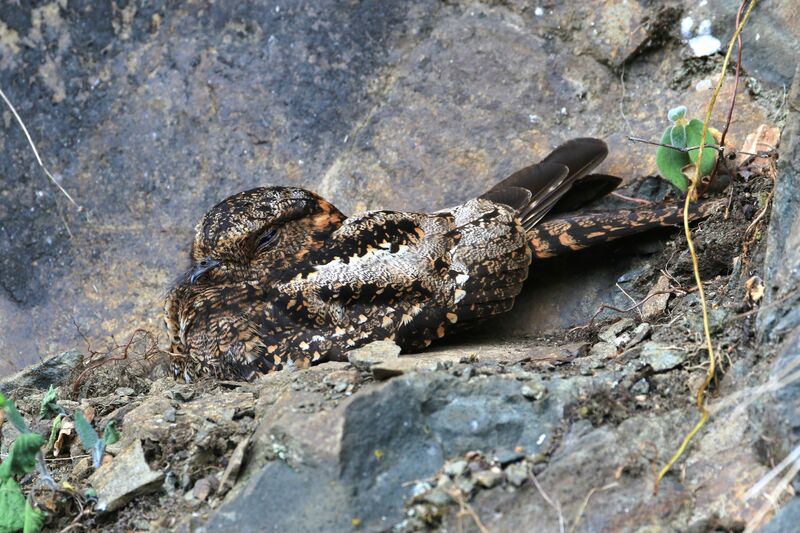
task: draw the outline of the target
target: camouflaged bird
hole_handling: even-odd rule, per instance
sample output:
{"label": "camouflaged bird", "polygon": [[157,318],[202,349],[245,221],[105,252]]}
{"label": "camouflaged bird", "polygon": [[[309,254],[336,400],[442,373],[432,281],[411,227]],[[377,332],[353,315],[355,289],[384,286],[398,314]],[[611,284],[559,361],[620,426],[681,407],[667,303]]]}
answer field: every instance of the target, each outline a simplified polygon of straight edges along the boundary
{"label": "camouflaged bird", "polygon": [[429,214],[371,210],[348,218],[327,201],[312,192],[292,187],[262,187],[232,195],[211,209],[198,224],[191,252],[191,265],[165,298],[165,318],[171,341],[172,368],[176,378],[188,381],[205,376],[221,379],[250,380],[263,373],[345,358],[348,351],[376,340],[393,339],[406,353],[422,350],[434,340],[489,317],[509,311],[528,275],[531,259],[547,258],[660,226],[675,225],[682,219],[679,206],[588,214],[574,213],[586,203],[615,189],[620,178],[587,174],[608,155],[605,142],[588,138],[568,141],[539,163],[515,173],[479,197],[452,208]]}

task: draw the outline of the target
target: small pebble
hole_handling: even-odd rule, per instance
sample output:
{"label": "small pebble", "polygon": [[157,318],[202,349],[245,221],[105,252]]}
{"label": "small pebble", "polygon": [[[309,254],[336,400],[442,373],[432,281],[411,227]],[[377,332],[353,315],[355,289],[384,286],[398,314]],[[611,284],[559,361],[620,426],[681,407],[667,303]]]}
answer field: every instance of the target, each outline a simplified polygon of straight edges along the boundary
{"label": "small pebble", "polygon": [[176,421],[176,417],[177,413],[176,409],[172,407],[169,407],[164,413],[164,419],[166,422],[173,423]]}
{"label": "small pebble", "polygon": [[414,485],[411,492],[411,497],[416,497],[421,495],[431,490],[432,486],[426,482],[421,482]]}
{"label": "small pebble", "polygon": [[641,394],[646,394],[649,390],[649,384],[643,377],[633,385],[630,390],[633,393],[638,395]]}
{"label": "small pebble", "polygon": [[504,467],[507,465],[518,462],[525,458],[525,454],[520,451],[502,450],[497,453],[494,458],[496,463],[500,464],[500,466]]}
{"label": "small pebble", "polygon": [[479,472],[474,474],[475,481],[477,485],[487,489],[492,488],[501,482],[503,477],[502,470],[494,466],[493,468]]}
{"label": "small pebble", "polygon": [[528,471],[527,464],[523,462],[515,463],[508,466],[505,471],[505,476],[509,483],[517,487],[521,486],[528,478]]}
{"label": "small pebble", "polygon": [[455,460],[457,461],[450,462],[445,465],[443,470],[445,474],[451,477],[457,477],[465,473],[468,467],[468,463],[463,460]]}
{"label": "small pebble", "polygon": [[451,496],[442,490],[433,490],[426,494],[423,499],[430,504],[435,505],[441,507],[445,506],[452,502]]}

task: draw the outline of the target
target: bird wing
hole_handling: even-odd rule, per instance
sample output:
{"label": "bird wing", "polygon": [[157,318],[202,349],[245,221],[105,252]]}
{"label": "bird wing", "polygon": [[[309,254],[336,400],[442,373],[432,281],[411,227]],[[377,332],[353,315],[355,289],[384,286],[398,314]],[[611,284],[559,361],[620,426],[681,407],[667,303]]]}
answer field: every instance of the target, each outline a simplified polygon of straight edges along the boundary
{"label": "bird wing", "polygon": [[524,230],[515,219],[512,209],[487,200],[477,199],[455,208],[432,214],[423,214],[380,211],[364,213],[348,219],[330,238],[318,257],[309,259],[310,266],[282,286],[280,291],[285,295],[287,311],[309,319],[315,327],[316,336],[332,357],[340,357],[349,349],[377,340],[392,339],[407,351],[419,349],[458,326],[509,309],[526,276],[530,255],[526,245]]}

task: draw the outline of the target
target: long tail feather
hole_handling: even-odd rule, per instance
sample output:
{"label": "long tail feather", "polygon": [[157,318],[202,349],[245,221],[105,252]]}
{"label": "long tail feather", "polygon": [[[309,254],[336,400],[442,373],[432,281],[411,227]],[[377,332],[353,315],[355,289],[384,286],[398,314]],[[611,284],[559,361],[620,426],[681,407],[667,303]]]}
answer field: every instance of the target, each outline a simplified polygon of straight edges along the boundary
{"label": "long tail feather", "polygon": [[[543,259],[586,248],[601,243],[636,234],[659,227],[677,226],[683,223],[683,206],[673,205],[653,208],[649,207],[631,210],[583,214],[559,217],[542,222],[528,231],[527,235],[534,257]],[[690,212],[690,221],[696,221],[705,218],[721,206],[721,202],[712,202],[695,205]]]}

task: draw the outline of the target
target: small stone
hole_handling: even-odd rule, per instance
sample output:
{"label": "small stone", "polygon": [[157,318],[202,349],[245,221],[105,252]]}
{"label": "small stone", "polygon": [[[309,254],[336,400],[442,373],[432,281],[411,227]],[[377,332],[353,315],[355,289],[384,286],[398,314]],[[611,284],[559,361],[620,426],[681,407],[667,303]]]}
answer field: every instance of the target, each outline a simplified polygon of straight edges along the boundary
{"label": "small stone", "polygon": [[86,477],[90,473],[92,469],[92,465],[91,458],[87,457],[82,457],[74,466],[72,470],[72,476],[77,480],[81,480]]}
{"label": "small stone", "polygon": [[470,494],[474,489],[475,485],[475,481],[471,479],[464,477],[456,479],[455,484],[459,491],[464,494]]}
{"label": "small stone", "polygon": [[527,383],[521,387],[520,392],[526,399],[533,400],[539,400],[545,396],[546,392],[546,387],[540,383]]}
{"label": "small stone", "polygon": [[525,454],[521,451],[507,450],[501,450],[494,456],[494,461],[502,467],[504,467],[510,464],[518,462],[525,458]]}
{"label": "small stone", "polygon": [[526,462],[519,462],[509,465],[505,470],[505,475],[508,482],[514,486],[519,487],[528,479],[528,468]]}
{"label": "small stone", "polygon": [[650,334],[651,328],[650,324],[646,322],[643,322],[636,326],[636,327],[631,334],[630,339],[626,344],[626,348],[630,348],[638,344],[646,338]]}
{"label": "small stone", "polygon": [[668,277],[662,274],[650,290],[644,302],[640,308],[642,315],[645,320],[649,320],[660,315],[665,311],[670,295],[668,291],[670,287],[670,281]]}
{"label": "small stone", "polygon": [[195,484],[192,490],[192,496],[200,501],[205,501],[211,493],[215,490],[218,485],[216,478],[210,477],[206,477],[198,480]]}
{"label": "small stone", "polygon": [[436,484],[436,488],[447,490],[452,488],[454,484],[450,477],[444,474],[437,476]]}
{"label": "small stone", "polygon": [[617,348],[613,342],[600,342],[594,345],[593,345],[589,353],[589,358],[595,360],[603,360],[612,358],[617,355]]}
{"label": "small stone", "polygon": [[642,363],[650,365],[656,372],[672,369],[682,364],[688,356],[688,352],[671,345],[665,345],[652,341],[644,344],[639,358]]}
{"label": "small stone", "polygon": [[162,472],[151,470],[145,459],[141,441],[136,439],[132,444],[110,462],[102,466],[89,477],[89,484],[96,490],[98,498],[96,509],[102,511],[113,511],[123,506],[137,496],[156,490],[161,486],[164,476]]}
{"label": "small stone", "polygon": [[608,326],[599,333],[598,334],[598,338],[609,343],[613,344],[616,338],[624,331],[633,327],[635,322],[629,318],[624,318]]}
{"label": "small stone", "polygon": [[443,470],[445,474],[451,477],[457,477],[463,474],[467,471],[468,467],[467,461],[463,460],[455,460],[457,461],[450,462],[445,465]]}
{"label": "small stone", "polygon": [[694,57],[703,57],[715,54],[721,49],[721,41],[712,35],[699,35],[687,41],[692,50]]}
{"label": "small stone", "polygon": [[122,397],[127,396],[131,396],[135,394],[135,390],[129,387],[120,387],[115,390],[115,394],[118,396]]}
{"label": "small stone", "polygon": [[401,348],[393,342],[388,340],[383,340],[370,343],[362,347],[348,352],[347,356],[350,363],[359,370],[368,370],[374,365],[389,360],[398,358]]}
{"label": "small stone", "polygon": [[223,495],[229,491],[234,485],[241,469],[247,448],[250,442],[250,438],[245,438],[237,444],[229,460],[220,482],[218,490],[218,495]]}
{"label": "small stone", "polygon": [[423,497],[424,501],[431,504],[439,507],[443,507],[447,505],[452,502],[452,497],[448,493],[443,490],[436,489],[429,492]]}
{"label": "small stone", "polygon": [[429,483],[425,482],[419,482],[414,485],[411,491],[412,499],[423,495],[432,489],[432,487]]}
{"label": "small stone", "polygon": [[474,474],[474,478],[477,485],[487,489],[492,488],[501,482],[503,477],[502,470],[496,467],[492,467],[491,469],[481,471]]}
{"label": "small stone", "polygon": [[630,390],[632,393],[637,395],[642,394],[646,394],[649,390],[649,384],[646,379],[642,378],[633,385]]}
{"label": "small stone", "polygon": [[164,419],[166,422],[173,423],[176,421],[176,417],[177,413],[176,409],[174,407],[170,407],[165,411],[164,415]]}
{"label": "small stone", "polygon": [[140,531],[150,531],[151,527],[149,521],[144,519],[137,519],[133,521],[133,526],[135,530]]}
{"label": "small stone", "polygon": [[336,393],[343,393],[352,385],[354,385],[360,381],[360,375],[358,371],[353,369],[347,370],[336,370],[326,375],[323,379],[323,383],[332,388]]}
{"label": "small stone", "polygon": [[188,385],[179,385],[174,387],[166,392],[167,397],[174,400],[185,402],[187,402],[193,399],[195,395],[195,390]]}

